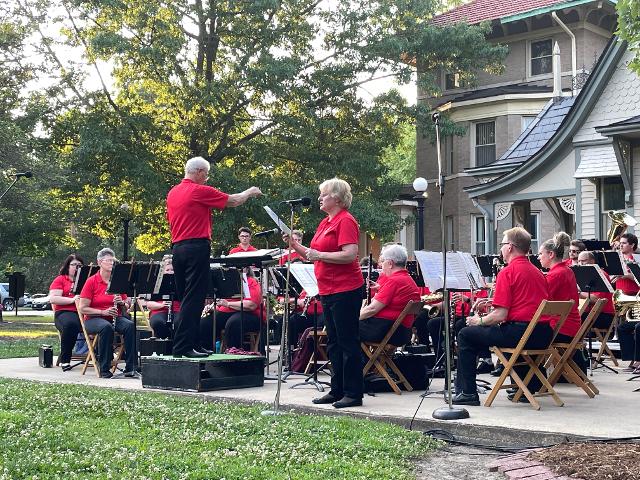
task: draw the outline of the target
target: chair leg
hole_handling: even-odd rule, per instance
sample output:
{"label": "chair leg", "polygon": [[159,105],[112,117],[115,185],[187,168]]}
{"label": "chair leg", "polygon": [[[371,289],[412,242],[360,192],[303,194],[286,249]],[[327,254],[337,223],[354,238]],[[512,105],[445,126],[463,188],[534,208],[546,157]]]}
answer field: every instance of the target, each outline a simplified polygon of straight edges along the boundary
{"label": "chair leg", "polygon": [[389,367],[397,376],[399,380],[404,386],[407,391],[413,391],[413,388],[406,378],[402,373],[397,366],[389,356],[385,355],[384,360],[385,358],[385,364],[389,366]]}
{"label": "chair leg", "polygon": [[505,356],[500,352],[496,350],[496,354],[500,362],[505,366],[501,374],[494,385],[486,400],[485,399],[484,407],[490,407],[492,404],[498,393],[503,387],[505,381],[511,370],[512,366],[516,359],[512,357],[510,360],[507,360]]}
{"label": "chair leg", "polygon": [[396,394],[401,395],[401,391],[394,380],[392,379],[384,367],[384,366],[379,360],[374,363],[375,367],[382,376],[386,379],[388,383]]}

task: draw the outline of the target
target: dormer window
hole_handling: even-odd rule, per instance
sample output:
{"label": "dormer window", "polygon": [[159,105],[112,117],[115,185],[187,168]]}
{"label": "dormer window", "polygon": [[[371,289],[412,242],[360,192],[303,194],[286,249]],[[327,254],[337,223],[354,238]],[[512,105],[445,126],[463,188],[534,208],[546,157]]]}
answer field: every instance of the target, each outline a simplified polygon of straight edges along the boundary
{"label": "dormer window", "polygon": [[445,89],[448,90],[454,89],[456,88],[460,88],[460,78],[459,74],[455,73],[447,73],[445,76]]}
{"label": "dormer window", "polygon": [[531,76],[543,75],[552,73],[553,66],[552,65],[552,58],[553,50],[552,39],[544,39],[546,40],[532,41],[530,44],[531,72]]}

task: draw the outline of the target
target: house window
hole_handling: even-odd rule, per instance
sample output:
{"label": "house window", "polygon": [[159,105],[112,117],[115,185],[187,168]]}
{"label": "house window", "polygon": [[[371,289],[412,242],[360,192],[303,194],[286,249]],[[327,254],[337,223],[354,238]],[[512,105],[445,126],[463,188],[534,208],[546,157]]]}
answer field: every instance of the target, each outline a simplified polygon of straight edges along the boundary
{"label": "house window", "polygon": [[604,212],[612,210],[624,210],[625,206],[625,195],[624,186],[621,177],[604,177],[601,182],[601,199],[602,209]]}
{"label": "house window", "polygon": [[531,236],[531,251],[535,254],[537,254],[539,248],[540,228],[540,212],[531,212],[530,216],[529,225],[527,229]]}
{"label": "house window", "polygon": [[453,144],[453,136],[449,135],[444,138],[444,157],[445,167],[446,171],[450,174],[454,174],[454,167]]}
{"label": "house window", "polygon": [[535,119],[537,117],[533,116],[522,116],[521,119],[521,132],[524,132],[531,124]]}
{"label": "house window", "polygon": [[445,76],[445,90],[449,90],[466,87],[466,84],[459,73],[446,73]]}
{"label": "house window", "polygon": [[472,237],[473,241],[472,245],[474,249],[472,253],[479,255],[486,255],[486,244],[485,217],[481,215],[473,215],[472,218]]}
{"label": "house window", "polygon": [[445,248],[448,250],[455,251],[454,234],[454,216],[447,216],[445,220],[446,235],[445,240]]}
{"label": "house window", "polygon": [[547,74],[551,73],[553,69],[552,62],[552,57],[553,47],[551,38],[545,40],[535,41],[530,43],[531,61],[531,75],[533,76]]}
{"label": "house window", "polygon": [[496,157],[495,132],[495,121],[477,123],[475,126],[475,166],[478,167],[487,165],[495,161]]}

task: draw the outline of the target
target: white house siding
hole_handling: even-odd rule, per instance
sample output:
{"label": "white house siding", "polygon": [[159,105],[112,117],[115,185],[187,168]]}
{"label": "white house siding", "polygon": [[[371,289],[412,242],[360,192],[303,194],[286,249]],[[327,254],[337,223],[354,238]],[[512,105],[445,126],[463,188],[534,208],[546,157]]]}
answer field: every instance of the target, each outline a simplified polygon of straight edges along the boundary
{"label": "white house siding", "polygon": [[[634,218],[640,221],[640,147],[633,148],[632,155],[633,162],[632,169],[632,194],[634,209]],[[635,230],[636,235],[640,230],[636,225]]]}
{"label": "white house siding", "polygon": [[581,188],[581,202],[580,206],[581,212],[581,230],[579,233],[580,237],[586,239],[597,238],[595,227],[594,205],[596,197],[596,187],[594,183],[585,179],[580,180]]}
{"label": "white house siding", "polygon": [[595,131],[595,127],[604,126],[627,119],[634,116],[640,115],[640,79],[636,74],[627,67],[633,56],[633,52],[627,50],[620,60],[613,75],[584,124],[573,138],[574,142],[584,142],[603,139],[604,137]]}

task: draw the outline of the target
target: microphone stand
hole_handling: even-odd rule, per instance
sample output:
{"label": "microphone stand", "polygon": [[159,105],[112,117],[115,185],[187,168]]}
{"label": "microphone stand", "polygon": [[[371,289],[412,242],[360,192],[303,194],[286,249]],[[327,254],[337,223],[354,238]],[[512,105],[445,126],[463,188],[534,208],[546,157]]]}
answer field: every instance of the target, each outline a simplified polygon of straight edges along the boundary
{"label": "microphone stand", "polygon": [[446,252],[444,206],[444,187],[445,179],[442,168],[442,163],[440,147],[440,136],[439,125],[440,115],[437,111],[432,117],[435,125],[436,137],[436,147],[438,163],[438,183],[440,198],[440,206],[439,210],[440,216],[441,241],[443,272],[443,297],[445,335],[446,385],[448,400],[448,407],[442,407],[434,410],[432,414],[433,418],[441,420],[453,420],[469,418],[469,414],[466,409],[452,406],[451,367],[451,351],[450,326],[449,290],[447,286]]}

